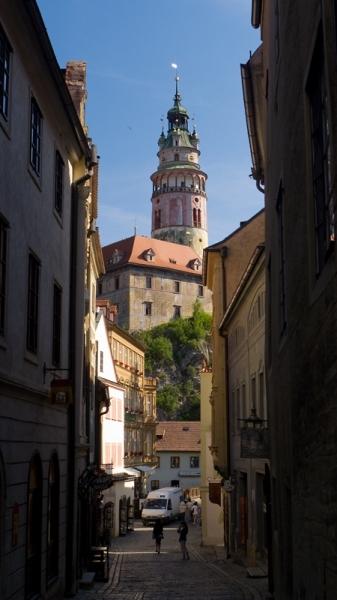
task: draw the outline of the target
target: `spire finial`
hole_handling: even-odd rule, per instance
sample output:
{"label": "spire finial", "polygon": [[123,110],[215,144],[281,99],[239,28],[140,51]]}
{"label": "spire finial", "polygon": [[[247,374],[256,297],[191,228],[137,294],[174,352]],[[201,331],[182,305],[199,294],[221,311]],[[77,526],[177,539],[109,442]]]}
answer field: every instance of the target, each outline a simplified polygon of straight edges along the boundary
{"label": "spire finial", "polygon": [[179,78],[177,68],[178,70],[178,65],[175,63],[171,63],[171,67],[176,70],[175,83],[176,81],[176,90],[175,97],[174,99],[176,103],[179,103],[180,99],[181,99],[179,94],[178,85]]}

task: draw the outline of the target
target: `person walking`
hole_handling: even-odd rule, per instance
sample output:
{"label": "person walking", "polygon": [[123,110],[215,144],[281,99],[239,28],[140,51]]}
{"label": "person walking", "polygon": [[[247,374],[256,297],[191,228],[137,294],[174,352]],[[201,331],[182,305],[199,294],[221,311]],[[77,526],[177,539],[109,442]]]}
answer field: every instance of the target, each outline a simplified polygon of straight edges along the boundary
{"label": "person walking", "polygon": [[186,508],[186,502],[183,500],[181,500],[179,507],[179,520],[181,521],[185,521]]}
{"label": "person walking", "polygon": [[189,554],[186,545],[187,540],[188,528],[186,521],[182,521],[179,526],[177,531],[179,534],[179,540],[182,553],[183,560],[187,559],[188,560],[190,559]]}
{"label": "person walking", "polygon": [[163,527],[161,519],[158,519],[154,524],[152,536],[155,541],[155,547],[157,554],[160,554],[161,545],[161,541],[163,538]]}

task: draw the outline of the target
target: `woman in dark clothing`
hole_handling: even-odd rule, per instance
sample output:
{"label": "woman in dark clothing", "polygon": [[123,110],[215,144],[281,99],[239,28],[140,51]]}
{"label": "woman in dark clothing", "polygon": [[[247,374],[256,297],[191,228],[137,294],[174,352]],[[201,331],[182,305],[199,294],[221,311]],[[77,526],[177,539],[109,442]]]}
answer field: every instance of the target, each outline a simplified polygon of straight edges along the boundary
{"label": "woman in dark clothing", "polygon": [[160,519],[158,519],[155,523],[153,528],[153,532],[152,536],[155,541],[156,546],[156,551],[159,555],[160,554],[161,542],[164,536],[163,535],[163,527],[162,523]]}
{"label": "woman in dark clothing", "polygon": [[187,522],[182,522],[179,526],[178,530],[177,530],[179,534],[179,540],[183,556],[183,559],[185,559],[189,560],[189,554],[186,545],[188,531],[188,527],[186,523]]}

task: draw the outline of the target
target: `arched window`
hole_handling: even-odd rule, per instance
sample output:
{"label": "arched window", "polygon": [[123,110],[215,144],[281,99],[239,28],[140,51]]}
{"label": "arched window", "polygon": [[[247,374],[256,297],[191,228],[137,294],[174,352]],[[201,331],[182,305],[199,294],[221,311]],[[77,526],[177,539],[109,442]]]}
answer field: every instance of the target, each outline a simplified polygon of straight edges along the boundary
{"label": "arched window", "polygon": [[46,572],[47,580],[47,585],[55,578],[58,576],[58,560],[59,538],[59,497],[60,489],[58,456],[54,453],[49,463],[48,482],[48,497],[47,520],[47,568]]}
{"label": "arched window", "polygon": [[28,482],[27,511],[27,532],[26,555],[26,580],[25,599],[28,600],[38,594],[40,594],[41,588],[41,541],[42,519],[42,469],[40,457],[36,454],[32,459],[30,464]]}

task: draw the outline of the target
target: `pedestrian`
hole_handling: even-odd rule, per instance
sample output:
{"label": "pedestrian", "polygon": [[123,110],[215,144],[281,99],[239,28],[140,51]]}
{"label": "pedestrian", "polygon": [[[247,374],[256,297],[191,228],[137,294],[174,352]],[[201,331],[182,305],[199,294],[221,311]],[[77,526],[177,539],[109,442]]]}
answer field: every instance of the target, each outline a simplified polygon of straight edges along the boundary
{"label": "pedestrian", "polygon": [[180,523],[180,524],[177,531],[179,534],[179,540],[184,561],[186,559],[189,560],[189,554],[186,546],[188,530],[188,527],[185,521],[184,521]]}
{"label": "pedestrian", "polygon": [[186,506],[186,502],[183,500],[181,500],[179,507],[179,520],[181,521],[185,521],[185,515],[187,507]]}
{"label": "pedestrian", "polygon": [[155,523],[153,529],[152,537],[155,541],[155,546],[157,554],[160,554],[161,545],[161,541],[163,538],[163,527],[161,519],[158,519]]}
{"label": "pedestrian", "polygon": [[192,516],[193,524],[197,524],[198,522],[198,506],[197,502],[194,502],[191,510]]}
{"label": "pedestrian", "polygon": [[191,512],[193,504],[192,503],[191,499],[189,498],[186,504],[186,508],[185,521],[187,522],[191,522],[192,520],[192,514]]}

